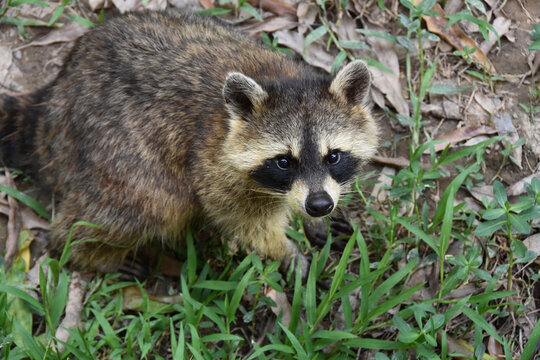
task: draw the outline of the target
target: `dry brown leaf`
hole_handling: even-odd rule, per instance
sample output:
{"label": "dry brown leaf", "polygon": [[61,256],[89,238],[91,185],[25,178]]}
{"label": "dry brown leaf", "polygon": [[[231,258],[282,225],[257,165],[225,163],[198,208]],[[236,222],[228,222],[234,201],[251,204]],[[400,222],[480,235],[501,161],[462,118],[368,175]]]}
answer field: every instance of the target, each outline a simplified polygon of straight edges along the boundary
{"label": "dry brown leaf", "polygon": [[389,190],[393,182],[393,177],[396,173],[396,169],[386,166],[381,170],[381,172],[376,183],[373,188],[371,194],[377,201],[384,202],[388,195]]}
{"label": "dry brown leaf", "polygon": [[128,11],[134,11],[137,6],[137,0],[112,0],[113,3],[118,10],[122,13],[124,13]]}
{"label": "dry brown leaf", "polygon": [[[263,10],[274,13],[278,15],[289,15],[296,16],[297,11],[295,7],[289,3],[278,0],[262,0],[262,5]],[[261,5],[261,0],[248,0],[250,4],[256,8],[259,8]]]}
{"label": "dry brown leaf", "polygon": [[22,17],[26,17],[43,20],[44,19],[49,19],[60,4],[60,2],[47,1],[49,6],[36,5],[29,3],[23,3],[17,6],[10,6],[7,11],[5,15],[7,16]]}
{"label": "dry brown leaf", "polygon": [[536,173],[528,176],[508,187],[507,192],[508,196],[511,197],[518,196],[526,193],[525,183],[526,184],[530,184],[533,178],[537,178],[540,179],[540,172]]}
{"label": "dry brown leaf", "polygon": [[480,92],[479,92],[474,95],[474,97],[475,101],[490,115],[494,114],[496,112],[501,109],[504,105],[504,104],[498,97],[490,96]]}
{"label": "dry brown leaf", "polygon": [[486,185],[484,186],[474,187],[470,189],[470,192],[473,197],[477,200],[481,202],[482,202],[483,197],[487,198],[488,202],[494,201],[493,188],[491,185]]}
{"label": "dry brown leaf", "polygon": [[[515,127],[514,127],[511,115],[506,111],[496,112],[493,117],[492,121],[500,136],[504,136],[507,141],[511,144],[516,143],[519,139],[519,135]],[[518,167],[522,168],[521,164],[522,160],[522,145],[512,149],[512,160]]]}
{"label": "dry brown leaf", "polygon": [[540,232],[536,234],[532,235],[523,240],[523,244],[527,247],[527,249],[534,252],[538,255],[540,255]]}
{"label": "dry brown leaf", "polygon": [[[459,128],[450,133],[438,137],[433,140],[443,140],[444,142],[435,145],[435,151],[438,152],[443,150],[449,145],[451,146],[479,135],[492,134],[496,133],[498,131],[496,129],[486,126],[464,126],[466,127]],[[429,149],[423,153],[429,154]]]}
{"label": "dry brown leaf", "polygon": [[83,3],[87,5],[92,11],[95,11],[104,8],[109,8],[111,5],[111,1],[109,0],[83,0]]}
{"label": "dry brown leaf", "polygon": [[210,9],[214,8],[214,5],[212,1],[210,0],[199,0],[199,4],[205,9]]}
{"label": "dry brown leaf", "polygon": [[454,14],[458,12],[459,10],[463,8],[463,4],[464,0],[449,0],[445,2],[444,11],[449,14]]}
{"label": "dry brown leaf", "polygon": [[288,30],[281,30],[274,33],[277,38],[280,45],[284,45],[301,55],[303,55],[306,62],[313,66],[318,67],[330,73],[334,60],[334,56],[326,51],[325,47],[317,42],[314,42],[304,48],[304,40],[303,36],[296,32]]}
{"label": "dry brown leaf", "polygon": [[468,283],[456,289],[450,291],[445,297],[446,300],[450,300],[461,299],[469,295],[474,295],[479,294],[485,291],[485,287],[480,287],[475,284]]}
{"label": "dry brown leaf", "polygon": [[[476,49],[476,51],[470,55],[473,61],[483,67],[487,71],[491,73],[496,73],[496,70],[485,54],[477,45],[474,40],[465,34],[458,24],[454,24],[447,29],[448,20],[445,17],[445,13],[439,4],[436,4],[432,10],[438,12],[440,16],[422,16],[426,23],[429,31],[442,37],[458,50],[463,51],[466,46],[470,49]],[[414,4],[417,5],[422,1],[420,0],[414,0]]]}
{"label": "dry brown leaf", "polygon": [[[140,289],[138,285],[131,285],[133,286],[128,286],[122,289],[123,299],[123,309],[134,310],[139,311],[142,307],[144,303],[144,299]],[[159,303],[168,304],[181,304],[183,300],[181,294],[171,295],[156,296],[156,295],[147,294],[149,300]]]}
{"label": "dry brown leaf", "polygon": [[121,13],[142,9],[157,10],[165,10],[167,7],[167,0],[148,0],[146,5],[143,0],[112,0],[113,3],[118,9]]}
{"label": "dry brown leaf", "polygon": [[53,29],[41,38],[19,47],[16,49],[19,50],[27,47],[36,46],[42,46],[49,45],[54,43],[67,42],[74,41],[75,40],[91,29],[81,25],[75,22],[71,22],[58,29]]}
{"label": "dry brown leaf", "polygon": [[[510,30],[511,20],[510,20],[501,16],[495,19],[492,24],[496,31],[500,39]],[[489,39],[485,41],[480,45],[480,49],[486,54],[490,51],[497,41],[497,36],[493,32],[489,32]]]}
{"label": "dry brown leaf", "polygon": [[[353,41],[357,42],[361,41],[360,34],[356,31],[357,27],[356,21],[350,16],[348,12],[343,12],[343,15],[339,22],[338,26],[332,23],[332,30],[337,34],[340,41]],[[356,50],[354,49],[350,52],[356,57],[360,57],[363,50]]]}
{"label": "dry brown leaf", "polygon": [[[50,222],[42,218],[29,208],[24,205],[20,207],[20,212],[22,223],[23,228],[31,230],[50,230]],[[7,201],[0,200],[0,213],[9,216],[10,208]]]}
{"label": "dry brown leaf", "polygon": [[402,87],[400,81],[400,70],[398,57],[394,50],[394,45],[386,40],[369,36],[368,35],[367,42],[371,45],[373,52],[377,55],[377,60],[389,69],[393,73],[389,73],[376,67],[370,67],[370,71],[373,79],[373,86],[380,90],[400,115],[407,117],[409,116],[409,108],[408,104],[404,98],[402,92]]}
{"label": "dry brown leaf", "polygon": [[487,350],[489,354],[490,355],[494,357],[496,359],[501,359],[505,358],[504,351],[501,344],[497,341],[495,339],[493,336],[490,336],[488,340]]}
{"label": "dry brown leaf", "polygon": [[285,29],[290,29],[295,28],[298,24],[294,17],[287,15],[282,16],[272,16],[265,18],[262,22],[258,20],[254,19],[249,21],[238,27],[242,32],[246,32],[253,36],[260,33],[261,31],[268,32],[273,32]]}
{"label": "dry brown leaf", "polygon": [[[22,221],[22,228],[30,230],[50,230],[50,223],[46,220],[37,215],[33,210],[23,204],[18,204],[20,216]],[[10,209],[9,199],[6,195],[4,198],[0,197],[0,214],[3,214],[9,217]],[[0,176],[0,184],[7,186],[11,186],[7,176]]]}
{"label": "dry brown leaf", "polygon": [[437,117],[447,119],[462,120],[463,118],[458,104],[455,102],[445,98],[441,100],[436,98],[432,99],[430,103],[422,103],[420,107],[421,113],[426,114],[431,114]]}
{"label": "dry brown leaf", "polygon": [[281,312],[282,316],[281,321],[283,325],[287,327],[289,326],[292,314],[292,309],[290,304],[285,293],[281,293],[270,287],[266,291],[265,295],[273,300],[276,304],[276,306],[271,306],[272,311],[277,317]]}
{"label": "dry brown leaf", "polygon": [[439,282],[435,281],[435,286],[429,286],[434,283],[433,279],[438,280],[438,266],[434,263],[435,264],[430,264],[419,269],[414,271],[407,282],[407,287],[412,287],[425,282],[426,284],[421,289],[410,296],[410,300],[419,301],[428,300],[434,297],[438,290],[438,283]]}
{"label": "dry brown leaf", "polygon": [[298,4],[297,11],[297,15],[299,24],[298,27],[298,33],[303,36],[310,28],[315,21],[317,17],[318,13],[318,9],[316,5],[311,3],[302,2]]}
{"label": "dry brown leaf", "polygon": [[58,327],[55,336],[59,340],[57,347],[57,351],[60,355],[64,350],[64,346],[61,342],[67,342],[70,336],[71,330],[81,325],[81,314],[84,297],[86,293],[86,283],[79,272],[73,271],[71,281],[69,288],[68,299],[66,305],[64,318]]}

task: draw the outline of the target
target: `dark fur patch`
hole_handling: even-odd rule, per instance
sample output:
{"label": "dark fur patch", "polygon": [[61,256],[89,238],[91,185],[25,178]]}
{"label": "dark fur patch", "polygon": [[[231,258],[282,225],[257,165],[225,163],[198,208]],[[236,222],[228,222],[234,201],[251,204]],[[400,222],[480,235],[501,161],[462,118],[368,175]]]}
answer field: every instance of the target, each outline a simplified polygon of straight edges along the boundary
{"label": "dark fur patch", "polygon": [[251,173],[252,178],[262,186],[284,193],[290,190],[293,182],[294,182],[298,175],[298,162],[289,155],[286,155],[290,163],[290,167],[285,170],[281,169],[277,166],[276,161],[280,156],[270,159],[265,160],[264,164]]}
{"label": "dark fur patch", "polygon": [[340,152],[340,160],[337,164],[333,165],[329,164],[328,167],[331,177],[339,183],[345,183],[353,178],[358,168],[359,161],[351,154],[348,152]]}

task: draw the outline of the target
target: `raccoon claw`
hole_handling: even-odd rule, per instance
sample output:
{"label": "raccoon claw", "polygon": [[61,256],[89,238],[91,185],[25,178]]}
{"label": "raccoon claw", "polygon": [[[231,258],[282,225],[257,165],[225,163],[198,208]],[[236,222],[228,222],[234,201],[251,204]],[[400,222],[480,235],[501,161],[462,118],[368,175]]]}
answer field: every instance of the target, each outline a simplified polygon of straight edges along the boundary
{"label": "raccoon claw", "polygon": [[353,234],[354,230],[349,221],[344,218],[340,216],[338,217],[332,217],[331,221],[330,230],[334,237],[341,235],[344,235],[349,236]]}

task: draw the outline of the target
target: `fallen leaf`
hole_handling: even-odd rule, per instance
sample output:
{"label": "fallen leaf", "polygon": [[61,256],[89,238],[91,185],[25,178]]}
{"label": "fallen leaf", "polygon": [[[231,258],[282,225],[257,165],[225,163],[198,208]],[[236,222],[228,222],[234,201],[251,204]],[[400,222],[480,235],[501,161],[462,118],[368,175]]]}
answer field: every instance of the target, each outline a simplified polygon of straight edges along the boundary
{"label": "fallen leaf", "polygon": [[[45,253],[39,258],[35,261],[34,265],[30,270],[26,272],[26,282],[28,286],[28,289],[36,289],[39,285],[39,277],[40,269],[44,261],[49,258],[49,254]],[[46,275],[48,271],[48,266],[44,265],[42,269]],[[35,292],[31,292],[30,295],[37,299],[37,295]]]}
{"label": "fallen leaf", "polygon": [[17,48],[17,50],[33,46],[42,46],[49,45],[54,43],[67,42],[74,41],[75,40],[90,30],[90,28],[79,24],[75,22],[71,22],[59,28],[54,29],[49,32],[41,38],[31,42],[23,45]]}
{"label": "fallen leaf", "polygon": [[536,233],[536,234],[530,236],[523,240],[523,244],[526,246],[527,250],[535,252],[536,254],[540,256],[540,233]]}
{"label": "fallen leaf", "polygon": [[145,9],[152,10],[165,10],[167,7],[167,0],[148,0],[147,4],[145,6],[143,0],[143,5]]}
{"label": "fallen leaf", "polygon": [[426,114],[430,114],[437,117],[445,119],[462,120],[463,116],[460,110],[459,106],[456,102],[449,100],[445,98],[441,100],[436,98],[432,99],[430,103],[422,103],[420,107],[421,113]]}
{"label": "fallen leaf", "polygon": [[104,8],[108,8],[111,6],[110,1],[111,0],[83,0],[83,4],[84,3],[93,11]]}
{"label": "fallen leaf", "polygon": [[444,9],[447,14],[454,14],[456,13],[463,8],[463,4],[464,0],[449,0],[445,2],[445,4]]}
{"label": "fallen leaf", "polygon": [[475,101],[489,114],[491,115],[498,111],[503,107],[504,103],[497,97],[492,97],[487,95],[480,92],[479,92],[474,95],[474,97]]}
{"label": "fallen leaf", "polygon": [[484,197],[487,198],[488,202],[490,202],[494,200],[495,199],[493,195],[493,186],[489,185],[485,185],[485,186],[474,187],[469,190],[469,191],[473,197],[477,200],[481,202]]}
{"label": "fallen leaf", "polygon": [[60,2],[53,2],[51,1],[47,2],[49,6],[44,6],[33,4],[29,1],[25,2],[27,3],[22,3],[17,6],[9,6],[5,15],[8,16],[26,18],[33,18],[39,20],[45,19],[49,19],[60,4]]}
{"label": "fallen leaf", "polygon": [[373,66],[369,68],[372,75],[372,85],[381,91],[399,114],[406,117],[409,117],[409,108],[408,104],[404,98],[402,92],[402,87],[400,81],[400,70],[398,57],[394,50],[394,45],[390,42],[383,39],[370,36],[366,36],[367,41],[371,46],[373,51],[376,55],[378,61],[389,69],[393,73],[389,73]]}
{"label": "fallen leaf", "polygon": [[[357,25],[355,20],[350,16],[348,12],[343,12],[343,15],[338,24],[339,25],[331,24],[333,30],[338,36],[339,42],[347,42],[362,43],[360,35],[357,31]],[[356,49],[348,49],[355,57],[361,57],[362,50]]]}
{"label": "fallen leaf", "polygon": [[[443,142],[435,145],[434,147],[436,152],[444,150],[448,145],[452,146],[461,142],[480,135],[491,134],[497,133],[496,129],[486,126],[466,126],[464,127],[458,128],[452,132],[441,136],[434,139],[435,140],[442,140]],[[430,153],[429,149],[424,152],[425,155]]]}
{"label": "fallen leaf", "polygon": [[[122,289],[123,301],[123,310],[129,310],[142,311],[144,306],[145,301],[140,289],[136,284],[131,286],[127,286]],[[154,296],[156,295],[146,294],[149,300],[148,305],[151,311],[158,311],[165,310],[163,304],[180,304],[183,302],[181,294],[174,295]]]}
{"label": "fallen leaf", "polygon": [[[262,0],[262,6],[263,10],[274,13],[278,15],[291,15],[296,16],[297,11],[295,7],[289,3],[278,0]],[[261,0],[247,0],[251,5],[257,8],[261,7]]]}
{"label": "fallen leaf", "polygon": [[289,326],[292,314],[292,309],[290,304],[285,293],[281,293],[270,287],[269,286],[265,293],[266,296],[273,300],[276,304],[276,306],[271,306],[272,312],[277,316],[282,313],[281,321],[284,326],[287,327]]}
{"label": "fallen leaf", "polygon": [[13,59],[12,51],[10,47],[6,46],[0,46],[0,82],[4,82],[6,76],[9,72],[9,69],[11,66]]}
{"label": "fallen leaf", "polygon": [[[509,143],[512,144],[516,143],[519,139],[519,135],[517,131],[512,122],[512,118],[508,112],[504,111],[500,112],[496,112],[493,117],[492,121],[500,136],[504,136]],[[519,146],[512,149],[512,153],[511,153],[513,160],[512,160],[518,167],[522,168],[521,164],[522,160],[522,146]]]}
{"label": "fallen leaf", "polygon": [[326,51],[325,47],[317,42],[313,42],[306,47],[304,47],[304,37],[296,32],[288,30],[275,31],[274,36],[278,37],[278,44],[286,46],[304,57],[305,61],[311,65],[318,67],[330,73],[334,60],[334,56]]}
{"label": "fallen leaf", "polygon": [[[492,24],[498,35],[500,39],[510,30],[511,20],[510,20],[501,16],[495,19]],[[497,38],[495,34],[490,31],[489,34],[489,39],[483,42],[480,46],[480,48],[484,54],[487,54],[497,42]]]}
{"label": "fallen leaf", "polygon": [[145,0],[111,0],[121,13],[125,13],[125,12],[143,9],[154,10],[165,10],[167,6],[167,0],[148,0],[145,4]]}
{"label": "fallen leaf", "polygon": [[494,357],[496,359],[501,359],[505,358],[504,351],[501,344],[492,336],[490,336],[488,340],[487,350],[489,354],[490,355]]}
{"label": "fallen leaf", "polygon": [[[440,16],[423,16],[429,31],[442,37],[458,50],[463,51],[467,47],[470,49],[476,49],[476,51],[470,55],[473,61],[483,67],[487,71],[495,74],[496,70],[485,54],[477,45],[474,40],[465,34],[458,24],[454,24],[447,29],[448,20],[445,17],[445,12],[438,3],[432,9],[432,11],[438,12]],[[414,0],[414,4],[417,5],[422,1],[420,0]]]}
{"label": "fallen leaf", "polygon": [[540,172],[536,173],[528,176],[520,180],[507,188],[507,193],[509,197],[512,197],[521,195],[526,193],[525,184],[530,184],[533,178],[537,178],[540,179]]}
{"label": "fallen leaf", "polygon": [[393,177],[396,173],[396,169],[386,166],[382,170],[372,190],[371,195],[372,196],[380,202],[384,202],[388,195],[389,190],[393,182]]}
{"label": "fallen leaf", "polygon": [[[473,283],[470,283],[463,285],[456,289],[452,290],[445,296],[445,300],[450,300],[461,299],[469,295],[474,295],[482,293],[485,291],[485,288],[481,286],[480,287],[478,283],[472,284]],[[485,285],[485,282],[481,283]]]}
{"label": "fallen leaf", "polygon": [[272,16],[265,18],[262,22],[256,19],[249,21],[242,25],[237,27],[243,32],[246,32],[253,36],[260,33],[261,31],[268,32],[274,32],[285,29],[290,29],[294,28],[298,26],[298,24],[294,17],[287,15],[283,16]]}
{"label": "fallen leaf", "polygon": [[297,8],[297,15],[299,24],[298,25],[298,33],[303,36],[310,28],[315,21],[317,17],[318,13],[318,9],[316,5],[312,3],[300,2]]}
{"label": "fallen leaf", "polygon": [[199,4],[205,9],[210,9],[214,8],[214,5],[212,1],[210,0],[199,0]]}
{"label": "fallen leaf", "polygon": [[118,10],[122,13],[135,10],[138,5],[138,1],[136,0],[112,0],[113,3]]}

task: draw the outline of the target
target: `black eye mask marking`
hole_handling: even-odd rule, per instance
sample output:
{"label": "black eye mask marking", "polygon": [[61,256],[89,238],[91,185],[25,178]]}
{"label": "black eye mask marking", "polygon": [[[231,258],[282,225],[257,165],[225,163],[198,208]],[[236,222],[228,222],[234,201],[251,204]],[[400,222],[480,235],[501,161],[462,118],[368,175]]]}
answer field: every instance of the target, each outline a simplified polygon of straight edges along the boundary
{"label": "black eye mask marking", "polygon": [[265,160],[265,162],[257,169],[251,172],[252,178],[263,186],[284,193],[290,190],[292,185],[298,174],[298,161],[288,154],[284,155],[279,155],[273,158]]}
{"label": "black eye mask marking", "polygon": [[338,150],[333,150],[325,157],[330,174],[334,180],[335,180],[339,183],[344,183],[352,179],[356,172],[358,168],[359,162],[350,152],[342,152]]}

